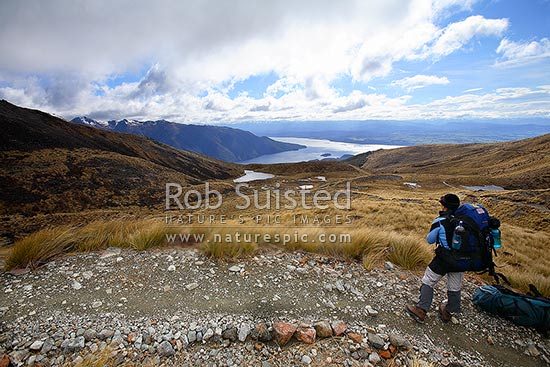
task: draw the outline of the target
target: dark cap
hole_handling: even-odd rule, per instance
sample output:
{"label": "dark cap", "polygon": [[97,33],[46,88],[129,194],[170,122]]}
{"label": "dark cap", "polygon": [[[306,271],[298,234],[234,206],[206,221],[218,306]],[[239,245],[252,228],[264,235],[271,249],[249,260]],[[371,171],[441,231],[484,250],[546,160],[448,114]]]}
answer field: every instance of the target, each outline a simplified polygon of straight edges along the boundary
{"label": "dark cap", "polygon": [[457,195],[453,194],[447,194],[443,196],[442,196],[439,201],[443,206],[451,210],[457,210],[460,205],[460,200]]}

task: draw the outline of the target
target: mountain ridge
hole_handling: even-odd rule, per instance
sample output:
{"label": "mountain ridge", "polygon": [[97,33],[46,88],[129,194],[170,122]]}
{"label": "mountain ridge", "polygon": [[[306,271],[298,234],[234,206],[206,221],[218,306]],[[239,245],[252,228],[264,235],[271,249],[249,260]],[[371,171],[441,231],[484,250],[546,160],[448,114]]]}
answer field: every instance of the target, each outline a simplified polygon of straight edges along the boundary
{"label": "mountain ridge", "polygon": [[97,121],[84,116],[72,118],[71,122],[78,124],[119,132],[135,134],[141,136],[145,136],[177,148],[191,151],[229,162],[239,162],[258,157],[258,156],[303,148],[305,146],[289,143],[279,142],[264,136],[260,137],[248,131],[222,126],[186,124],[175,123],[165,120],[152,120],[142,121],[127,119],[104,121]]}
{"label": "mountain ridge", "polygon": [[524,188],[540,188],[545,189],[550,187],[550,173],[548,169],[550,165],[550,133],[537,137],[508,142],[488,143],[454,144],[439,144],[421,145],[369,152],[354,156],[346,161],[369,171],[378,173],[421,174],[439,175],[443,177],[452,177],[464,184],[476,184],[476,180],[482,184],[492,183],[509,189]]}
{"label": "mountain ridge", "polygon": [[523,119],[508,119],[448,120],[444,119],[416,120],[348,120],[326,121],[279,121],[275,123],[269,122],[242,122],[231,124],[232,127],[248,130],[254,133],[274,137],[293,137],[319,139],[362,144],[377,144],[400,145],[404,146],[439,143],[451,144],[480,143],[518,140],[542,135],[550,131],[550,118],[525,118]]}

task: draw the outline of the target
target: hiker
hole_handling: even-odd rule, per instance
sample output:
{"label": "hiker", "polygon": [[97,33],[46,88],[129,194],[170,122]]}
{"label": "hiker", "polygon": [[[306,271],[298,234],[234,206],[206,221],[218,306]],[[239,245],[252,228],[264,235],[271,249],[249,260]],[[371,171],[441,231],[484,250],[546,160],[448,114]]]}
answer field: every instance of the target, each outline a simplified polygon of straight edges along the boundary
{"label": "hiker", "polygon": [[462,271],[457,272],[452,270],[444,260],[442,251],[451,251],[450,244],[454,228],[449,219],[460,206],[460,200],[456,194],[446,194],[439,199],[443,209],[439,212],[439,217],[434,220],[427,238],[429,244],[437,244],[436,255],[426,269],[421,282],[419,302],[415,305],[406,305],[406,310],[417,322],[423,323],[432,304],[435,286],[443,276],[447,275],[447,296],[448,302],[440,305],[438,309],[439,314],[442,321],[447,322],[451,320],[452,314],[461,312],[461,291],[464,272]]}

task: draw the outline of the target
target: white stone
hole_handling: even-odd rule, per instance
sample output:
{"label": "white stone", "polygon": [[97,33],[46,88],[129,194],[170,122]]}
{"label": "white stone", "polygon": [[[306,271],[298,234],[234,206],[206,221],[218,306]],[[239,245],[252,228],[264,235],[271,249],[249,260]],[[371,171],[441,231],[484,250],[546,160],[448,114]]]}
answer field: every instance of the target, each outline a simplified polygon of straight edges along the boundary
{"label": "white stone", "polygon": [[38,341],[33,342],[29,348],[30,350],[37,351],[41,349],[44,343],[45,342],[41,341],[37,340]]}
{"label": "white stone", "polygon": [[92,308],[98,308],[102,306],[102,302],[100,301],[96,301],[92,303]]}
{"label": "white stone", "polygon": [[369,316],[374,316],[378,315],[378,311],[377,311],[369,305],[368,305],[365,307],[367,312]]}
{"label": "white stone", "polygon": [[369,358],[369,362],[376,364],[380,363],[381,359],[379,355],[375,352],[374,352],[370,354],[368,360]]}
{"label": "white stone", "polygon": [[238,337],[239,341],[244,342],[246,341],[246,337],[247,338],[250,331],[250,326],[249,328],[248,324],[242,324],[238,331]]}

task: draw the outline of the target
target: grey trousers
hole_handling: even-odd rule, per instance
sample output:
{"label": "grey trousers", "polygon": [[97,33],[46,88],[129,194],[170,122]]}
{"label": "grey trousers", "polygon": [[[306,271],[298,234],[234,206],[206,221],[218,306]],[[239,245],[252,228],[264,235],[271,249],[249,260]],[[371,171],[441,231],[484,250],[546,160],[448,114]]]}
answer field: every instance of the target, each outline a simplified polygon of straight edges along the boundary
{"label": "grey trousers", "polygon": [[[461,291],[464,272],[452,272],[447,274],[447,299],[448,299],[446,308],[449,313],[457,313],[461,311]],[[433,301],[434,289],[435,285],[442,279],[444,275],[437,274],[429,268],[428,266],[422,279],[422,284],[420,290],[420,298],[417,306],[426,311],[430,309]]]}

